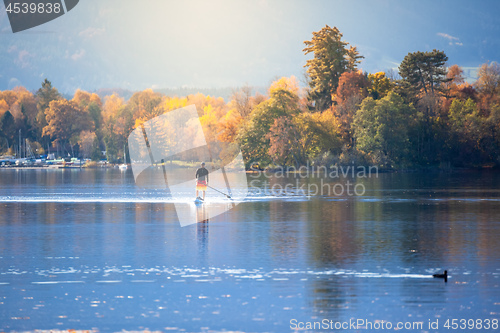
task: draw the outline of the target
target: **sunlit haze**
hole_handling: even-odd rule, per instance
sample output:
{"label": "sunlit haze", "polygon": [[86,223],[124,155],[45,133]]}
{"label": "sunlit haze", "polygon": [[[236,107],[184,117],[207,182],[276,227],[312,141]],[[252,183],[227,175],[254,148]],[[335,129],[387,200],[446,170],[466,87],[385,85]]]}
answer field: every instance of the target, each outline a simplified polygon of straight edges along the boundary
{"label": "sunlit haze", "polygon": [[39,87],[44,78],[48,78],[62,92],[71,94],[78,88],[92,91],[102,88],[122,88],[129,89],[193,87],[208,88],[236,87],[248,84],[252,86],[266,86],[277,77],[294,75],[300,80],[304,74],[303,66],[308,58],[303,54],[304,41],[327,24],[338,27],[347,42],[356,46],[365,58],[359,67],[368,72],[384,71],[397,67],[408,52],[437,49],[445,51],[449,58],[449,64],[460,64],[470,78],[475,76],[474,68],[485,62],[498,60],[500,45],[500,26],[497,19],[500,3],[495,1],[472,2],[468,1],[284,1],[165,1],[81,0],[77,7],[63,16],[46,24],[13,35],[2,3],[0,11],[1,51],[0,91],[22,85],[33,91]]}

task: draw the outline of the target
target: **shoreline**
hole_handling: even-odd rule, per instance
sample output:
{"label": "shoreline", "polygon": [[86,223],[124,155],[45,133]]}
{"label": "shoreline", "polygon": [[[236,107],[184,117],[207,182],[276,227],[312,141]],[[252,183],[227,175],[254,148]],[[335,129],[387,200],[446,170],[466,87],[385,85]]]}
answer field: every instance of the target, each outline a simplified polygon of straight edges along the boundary
{"label": "shoreline", "polygon": [[487,171],[500,172],[500,166],[491,166],[491,165],[472,167],[451,167],[429,166],[425,166],[409,168],[394,169],[375,166],[355,165],[340,165],[331,167],[319,166],[308,167],[304,166],[298,168],[294,167],[280,167],[260,169],[249,169],[245,171],[248,173],[257,173],[261,172],[266,173],[280,173],[299,174],[303,172],[324,170],[329,171],[336,171],[342,172],[342,170],[347,171],[354,167],[355,173],[361,169],[368,170],[371,168],[375,170],[379,173],[414,173],[437,172],[447,173],[448,172],[482,171]]}
{"label": "shoreline", "polygon": [[[402,173],[406,174],[411,173],[419,174],[428,172],[435,173],[473,172],[500,172],[500,167],[492,166],[487,166],[485,167],[452,167],[448,168],[432,167],[424,167],[408,169],[386,169],[378,168],[377,173]],[[118,169],[119,164],[112,164],[104,166],[66,165],[54,165],[32,166],[0,166],[0,170],[60,170],[91,169]],[[245,170],[246,174],[266,173],[271,174],[285,173],[288,174],[299,174],[303,172],[318,170],[314,168],[302,169],[296,169],[290,168],[291,170],[276,168],[271,169],[257,170]],[[353,166],[348,165],[346,166],[339,166],[335,168],[326,168],[327,171],[340,170],[343,168],[349,168]],[[131,167],[129,164],[127,170]],[[358,167],[365,167],[363,166],[355,166]]]}
{"label": "shoreline", "polygon": [[86,166],[82,165],[82,166],[69,165],[63,166],[65,165],[45,165],[43,166],[6,166],[0,167],[0,170],[7,170],[11,169],[16,170],[47,170],[70,169],[111,169],[118,168],[118,164],[115,168],[114,164],[113,166]]}

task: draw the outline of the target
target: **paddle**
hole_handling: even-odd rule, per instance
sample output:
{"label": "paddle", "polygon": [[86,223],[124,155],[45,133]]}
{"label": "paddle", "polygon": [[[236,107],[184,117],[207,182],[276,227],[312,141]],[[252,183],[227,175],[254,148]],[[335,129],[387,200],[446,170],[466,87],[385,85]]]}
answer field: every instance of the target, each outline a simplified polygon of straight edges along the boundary
{"label": "paddle", "polygon": [[208,187],[218,192],[219,193],[223,194],[224,195],[228,198],[231,199],[231,196],[216,189],[212,187],[207,185],[207,187]]}

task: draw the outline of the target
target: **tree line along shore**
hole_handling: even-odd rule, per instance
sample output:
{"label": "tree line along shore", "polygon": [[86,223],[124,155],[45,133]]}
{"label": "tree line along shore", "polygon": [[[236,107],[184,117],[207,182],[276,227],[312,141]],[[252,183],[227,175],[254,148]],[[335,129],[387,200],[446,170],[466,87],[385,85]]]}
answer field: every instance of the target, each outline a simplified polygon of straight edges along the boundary
{"label": "tree line along shore", "polygon": [[22,86],[0,92],[0,155],[16,157],[24,156],[38,159],[51,153],[57,158],[70,157],[95,161],[106,159],[108,163],[123,163],[129,133],[146,121],[169,111],[192,104],[196,106],[207,142],[238,143],[248,167],[297,167],[308,165],[332,167],[342,165],[372,165],[384,170],[414,169],[434,167],[498,167],[500,163],[500,66],[494,61],[479,66],[476,82],[466,82],[461,66],[448,64],[446,53],[440,50],[410,52],[402,60],[397,70],[372,73],[363,72],[359,67],[364,57],[344,39],[338,28],[326,26],[312,34],[312,38],[304,42],[306,87],[301,87],[295,77],[283,77],[272,82],[266,94],[255,92],[248,86],[236,89],[227,101],[220,97],[197,94],[169,97],[149,89],[136,92],[127,100],[115,93],[101,98],[95,93],[77,90],[71,99],[63,97],[47,78],[38,90],[31,92]]}

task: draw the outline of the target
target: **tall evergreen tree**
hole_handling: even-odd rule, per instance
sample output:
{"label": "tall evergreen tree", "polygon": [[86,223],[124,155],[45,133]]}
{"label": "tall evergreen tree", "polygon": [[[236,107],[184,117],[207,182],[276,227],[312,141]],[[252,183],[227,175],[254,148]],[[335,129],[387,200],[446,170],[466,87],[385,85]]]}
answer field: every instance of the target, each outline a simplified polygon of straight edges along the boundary
{"label": "tall evergreen tree", "polygon": [[306,62],[305,66],[310,79],[309,83],[310,89],[309,94],[309,98],[314,104],[315,109],[321,111],[330,107],[333,102],[333,96],[338,86],[340,76],[347,71],[354,71],[362,57],[354,46],[348,47],[349,43],[342,40],[342,33],[335,27],[332,28],[327,25],[318,32],[313,32],[313,36],[312,40],[303,42],[306,46],[303,50],[306,54],[313,53],[314,57]]}
{"label": "tall evergreen tree", "polygon": [[420,51],[407,54],[399,67],[399,73],[402,79],[402,83],[404,88],[409,94],[413,98],[422,92],[426,95],[434,95],[438,91],[442,91],[442,83],[446,82],[450,79],[446,78],[447,70],[445,65],[448,58],[444,52],[435,49],[430,52],[422,52]]}
{"label": "tall evergreen tree", "polygon": [[47,126],[46,113],[49,108],[50,101],[58,100],[62,98],[61,94],[59,93],[57,89],[53,87],[50,81],[46,78],[42,83],[42,87],[38,89],[36,94],[37,100],[37,105],[38,113],[36,119],[36,136],[38,140],[41,140],[43,133],[43,129]]}
{"label": "tall evergreen tree", "polygon": [[421,116],[416,127],[419,130],[414,134],[418,139],[416,146],[414,149],[416,153],[415,157],[419,164],[433,164],[437,163],[444,144],[440,128],[442,127],[441,106],[441,98],[445,95],[448,88],[445,83],[451,81],[447,76],[446,62],[448,59],[444,51],[435,50],[428,52],[422,52],[420,51],[407,54],[399,67],[399,72],[401,79],[396,90],[399,94],[405,97],[407,103],[413,103],[417,109]]}

